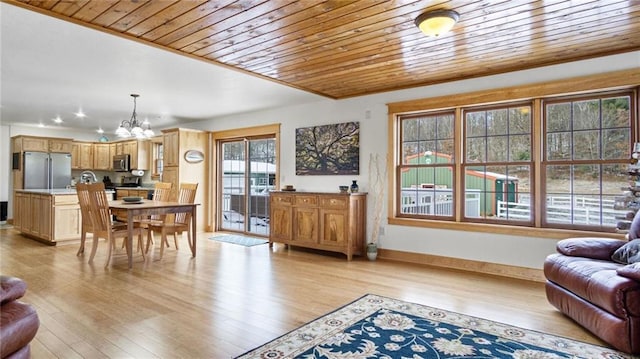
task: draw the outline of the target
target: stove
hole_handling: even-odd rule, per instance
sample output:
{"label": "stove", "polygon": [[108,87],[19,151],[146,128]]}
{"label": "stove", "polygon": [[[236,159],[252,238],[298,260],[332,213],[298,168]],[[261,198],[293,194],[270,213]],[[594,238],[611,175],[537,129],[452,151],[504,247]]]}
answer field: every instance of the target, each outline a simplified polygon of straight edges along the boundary
{"label": "stove", "polygon": [[141,185],[141,177],[130,176],[128,177],[122,177],[122,181],[120,185],[120,187],[140,187]]}

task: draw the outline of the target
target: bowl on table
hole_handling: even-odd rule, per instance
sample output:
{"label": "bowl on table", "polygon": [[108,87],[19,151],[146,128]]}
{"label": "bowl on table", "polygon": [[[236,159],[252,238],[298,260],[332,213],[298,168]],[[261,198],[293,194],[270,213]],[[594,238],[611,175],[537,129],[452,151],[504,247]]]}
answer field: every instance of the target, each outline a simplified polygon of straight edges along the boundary
{"label": "bowl on table", "polygon": [[345,193],[349,191],[349,186],[339,186],[339,190],[341,193]]}
{"label": "bowl on table", "polygon": [[142,201],[142,197],[138,196],[126,196],[128,197],[123,197],[122,200],[127,203],[137,203]]}

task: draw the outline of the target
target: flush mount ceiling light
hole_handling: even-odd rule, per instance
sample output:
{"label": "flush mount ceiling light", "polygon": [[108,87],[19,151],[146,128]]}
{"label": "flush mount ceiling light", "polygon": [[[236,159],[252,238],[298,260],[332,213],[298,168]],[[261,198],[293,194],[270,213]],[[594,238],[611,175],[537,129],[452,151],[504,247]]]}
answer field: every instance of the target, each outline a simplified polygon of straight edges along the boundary
{"label": "flush mount ceiling light", "polygon": [[459,19],[459,14],[452,10],[437,10],[423,13],[416,18],[415,21],[416,26],[425,34],[433,37],[437,37],[450,31],[455,24]]}
{"label": "flush mount ceiling light", "polygon": [[128,137],[145,138],[153,137],[154,133],[151,129],[150,123],[146,121],[139,123],[137,119],[136,108],[136,100],[140,95],[136,94],[132,94],[129,96],[133,97],[134,102],[134,106],[132,115],[130,120],[123,120],[120,125],[115,132],[118,137],[122,137],[124,138]]}

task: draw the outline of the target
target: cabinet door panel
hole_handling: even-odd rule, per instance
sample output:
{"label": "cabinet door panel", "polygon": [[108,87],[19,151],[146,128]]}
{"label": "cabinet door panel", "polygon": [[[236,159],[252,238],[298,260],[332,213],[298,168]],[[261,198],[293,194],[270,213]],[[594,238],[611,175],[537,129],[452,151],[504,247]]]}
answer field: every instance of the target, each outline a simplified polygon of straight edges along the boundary
{"label": "cabinet door panel", "polygon": [[79,205],[63,205],[55,207],[55,215],[56,221],[54,224],[54,233],[56,240],[71,239],[78,238],[81,234],[81,214]]}
{"label": "cabinet door panel", "polygon": [[164,167],[162,175],[162,182],[172,183],[171,193],[170,197],[172,200],[177,198],[179,187],[180,182],[179,175],[179,167]]}
{"label": "cabinet door panel", "polygon": [[71,151],[72,142],[69,140],[60,140],[50,139],[49,142],[49,152],[64,153],[70,153]]}
{"label": "cabinet door panel", "polygon": [[170,132],[163,135],[164,156],[163,160],[165,166],[179,166],[179,132]]}
{"label": "cabinet door panel", "polygon": [[323,245],[339,246],[342,247],[346,245],[348,241],[348,215],[343,211],[323,210],[321,223],[322,225],[322,234],[320,240]]}
{"label": "cabinet door panel", "polygon": [[97,170],[109,170],[111,165],[110,146],[109,144],[95,144],[94,149],[94,157],[93,155],[94,161],[93,168]]}
{"label": "cabinet door panel", "polygon": [[280,206],[282,207],[274,206],[271,209],[270,222],[270,235],[274,238],[285,240],[291,240],[291,220],[292,212],[290,207]]}
{"label": "cabinet door panel", "polygon": [[292,239],[293,241],[317,243],[318,233],[318,208],[294,208],[294,224],[293,228],[295,232]]}

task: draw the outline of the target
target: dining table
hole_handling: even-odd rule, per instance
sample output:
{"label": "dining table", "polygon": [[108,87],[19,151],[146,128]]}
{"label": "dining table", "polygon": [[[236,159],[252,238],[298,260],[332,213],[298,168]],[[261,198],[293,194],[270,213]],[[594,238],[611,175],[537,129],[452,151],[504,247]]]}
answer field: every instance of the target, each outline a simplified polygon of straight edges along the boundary
{"label": "dining table", "polygon": [[196,209],[199,204],[193,203],[185,203],[169,201],[142,200],[138,202],[127,202],[123,200],[114,200],[109,203],[110,210],[126,211],[127,225],[127,232],[126,245],[129,269],[133,267],[133,261],[132,257],[133,249],[133,240],[134,218],[141,216],[164,215],[180,213],[191,213],[191,236],[192,240],[189,244],[193,258],[196,258],[196,225],[197,221],[196,214]]}

